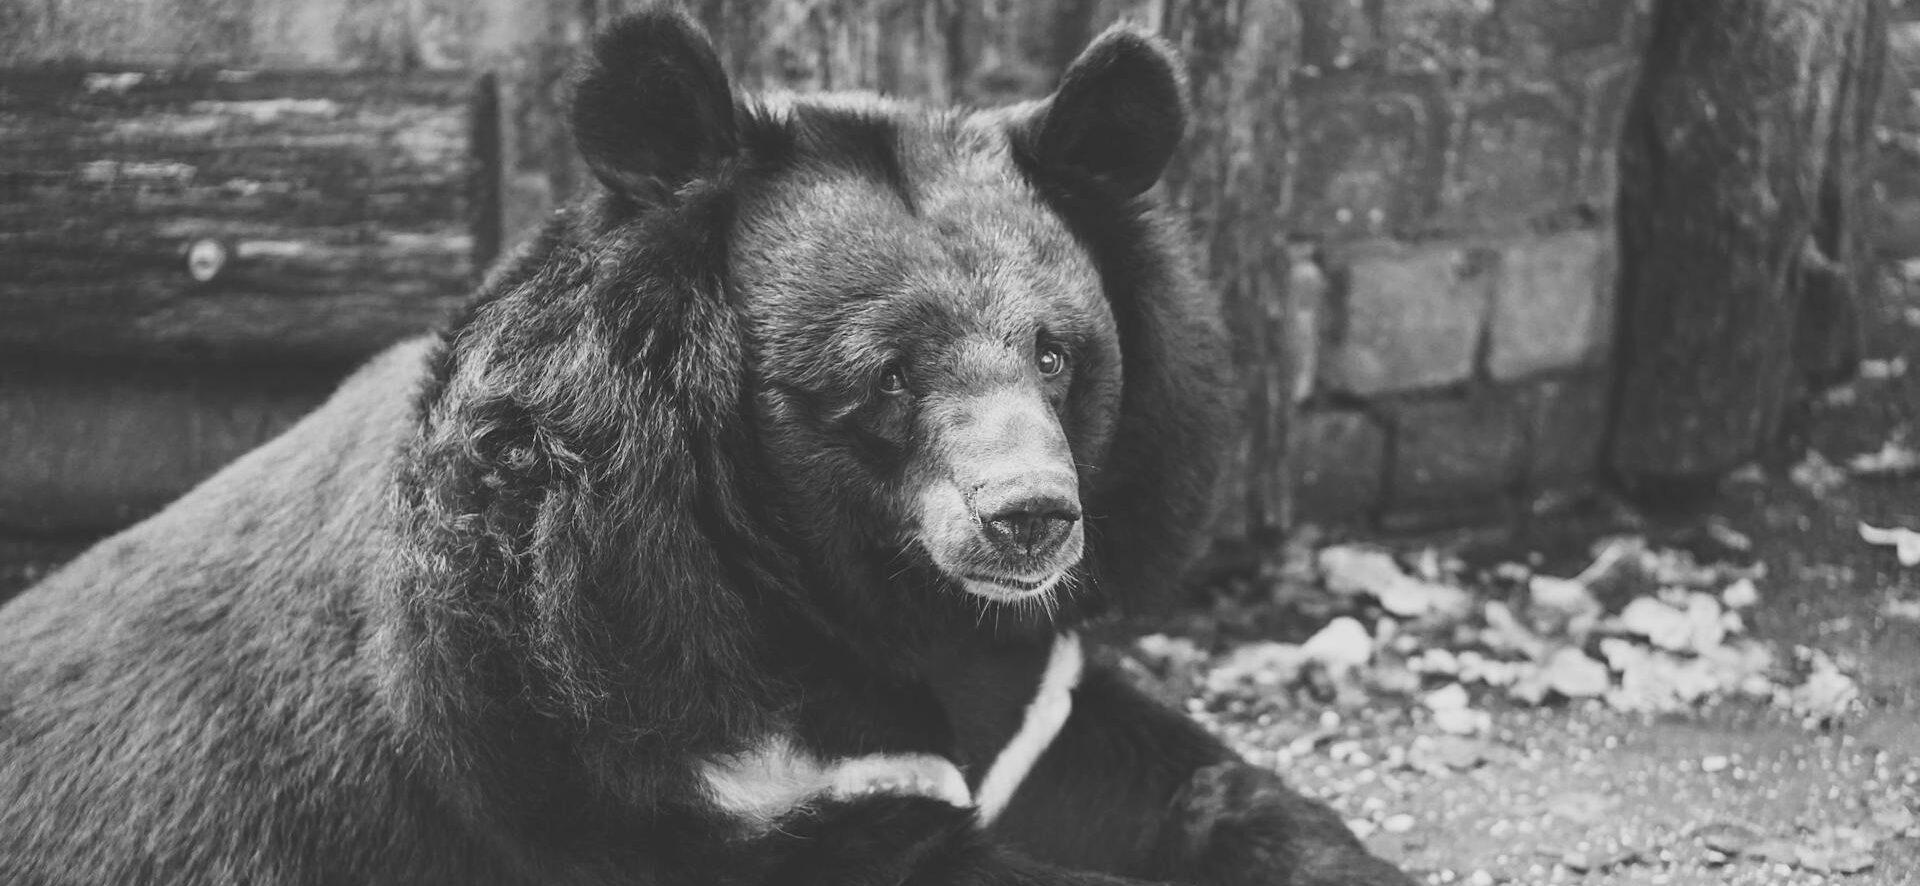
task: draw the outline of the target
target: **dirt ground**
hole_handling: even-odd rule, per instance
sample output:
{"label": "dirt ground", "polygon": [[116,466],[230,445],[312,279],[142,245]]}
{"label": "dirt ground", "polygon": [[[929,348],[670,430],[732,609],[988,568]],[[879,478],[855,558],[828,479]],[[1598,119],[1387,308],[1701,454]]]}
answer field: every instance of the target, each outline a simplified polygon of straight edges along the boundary
{"label": "dirt ground", "polygon": [[[1417,703],[1376,700],[1361,707],[1306,703],[1245,718],[1222,716],[1214,724],[1255,759],[1278,767],[1301,788],[1332,803],[1377,851],[1433,883],[1516,884],[1827,884],[1865,886],[1920,885],[1920,829],[1911,824],[1920,807],[1920,567],[1902,567],[1892,549],[1863,543],[1858,523],[1920,529],[1920,476],[1848,480],[1816,492],[1777,469],[1726,484],[1713,516],[1752,540],[1751,553],[1766,564],[1759,605],[1746,614],[1751,634],[1789,656],[1796,645],[1824,651],[1859,683],[1860,712],[1819,728],[1764,700],[1726,701],[1662,716],[1616,712],[1599,698],[1539,707],[1494,703],[1477,764],[1462,769],[1404,766],[1409,749],[1448,741]],[[1894,440],[1920,440],[1920,286],[1891,283],[1866,355],[1897,371],[1857,382],[1816,409],[1808,433],[1814,448],[1835,465]],[[1672,526],[1645,528],[1649,534],[1686,531]],[[1864,854],[1858,835],[1878,833]]]}

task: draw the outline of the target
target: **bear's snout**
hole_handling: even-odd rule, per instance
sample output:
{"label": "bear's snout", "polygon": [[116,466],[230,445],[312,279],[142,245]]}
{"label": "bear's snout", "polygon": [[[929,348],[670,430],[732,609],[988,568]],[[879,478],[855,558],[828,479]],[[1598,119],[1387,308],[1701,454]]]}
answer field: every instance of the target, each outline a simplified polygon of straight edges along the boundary
{"label": "bear's snout", "polygon": [[1002,556],[1016,561],[1049,559],[1067,540],[1080,517],[1074,475],[1058,471],[1049,471],[1044,473],[1020,473],[992,485],[975,495],[974,506],[983,534]]}
{"label": "bear's snout", "polygon": [[942,462],[935,470],[936,479],[921,492],[918,537],[936,565],[970,591],[990,599],[1009,600],[1047,595],[1080,559],[1084,550],[1079,481],[1068,437],[1040,391],[1011,385],[981,396],[951,398],[929,411]]}

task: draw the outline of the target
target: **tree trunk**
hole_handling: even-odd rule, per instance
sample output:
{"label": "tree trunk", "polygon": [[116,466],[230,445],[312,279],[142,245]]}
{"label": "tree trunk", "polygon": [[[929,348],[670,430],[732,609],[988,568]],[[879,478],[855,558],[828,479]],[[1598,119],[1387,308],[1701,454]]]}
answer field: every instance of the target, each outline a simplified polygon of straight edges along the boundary
{"label": "tree trunk", "polygon": [[1849,372],[1856,354],[1858,307],[1866,257],[1859,240],[1871,141],[1869,128],[1884,54],[1886,10],[1883,0],[1663,0],[1656,10],[1645,67],[1627,119],[1620,160],[1621,315],[1610,469],[1630,494],[1651,497],[1698,486],[1752,458],[1779,437],[1785,417],[1810,389]]}
{"label": "tree trunk", "polygon": [[1265,571],[1279,567],[1281,536],[1291,521],[1288,433],[1300,368],[1288,338],[1297,318],[1288,292],[1289,158],[1284,147],[1292,143],[1289,89],[1299,31],[1291,8],[1287,4],[1226,2],[1222,0],[1171,0],[1165,4],[1161,32],[1181,49],[1189,68],[1192,117],[1185,149],[1168,178],[1177,199],[1192,221],[1210,281],[1220,289],[1244,402],[1240,468],[1225,486],[1219,536],[1228,540],[1243,540]]}

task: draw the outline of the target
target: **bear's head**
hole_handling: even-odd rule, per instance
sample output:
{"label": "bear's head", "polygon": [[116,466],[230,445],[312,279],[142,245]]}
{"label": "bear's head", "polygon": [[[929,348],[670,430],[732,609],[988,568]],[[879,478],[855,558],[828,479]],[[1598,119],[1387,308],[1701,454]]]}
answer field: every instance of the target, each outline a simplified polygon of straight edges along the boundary
{"label": "bear's head", "polygon": [[[897,645],[978,628],[1045,630],[1098,606],[1166,589],[1204,540],[1227,395],[1216,306],[1193,273],[1183,235],[1152,191],[1183,135],[1185,89],[1173,56],[1154,37],[1120,27],[1096,39],[1046,99],[987,112],[936,111],[871,96],[748,97],[733,90],[708,40],[680,13],[656,10],[625,18],[601,33],[574,84],[572,131],[598,186],[501,267],[444,340],[405,484],[419,579],[410,606],[448,642],[503,633],[499,681],[597,705],[594,686],[757,675],[747,660],[767,635],[807,624],[860,645]],[[663,722],[675,713],[656,709],[601,720]]]}

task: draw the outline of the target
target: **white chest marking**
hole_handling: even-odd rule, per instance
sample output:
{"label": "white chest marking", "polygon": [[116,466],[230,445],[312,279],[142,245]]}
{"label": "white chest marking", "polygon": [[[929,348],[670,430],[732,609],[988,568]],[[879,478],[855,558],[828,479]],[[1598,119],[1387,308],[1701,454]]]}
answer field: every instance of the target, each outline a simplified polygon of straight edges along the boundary
{"label": "white chest marking", "polygon": [[966,808],[973,804],[965,780],[953,762],[932,754],[877,754],[824,762],[796,746],[785,736],[774,736],[747,753],[703,763],[700,769],[711,799],[724,810],[742,819],[750,828],[762,829],[811,801],[822,799],[848,799],[879,793],[926,796]]}
{"label": "white chest marking", "polygon": [[1038,688],[1015,735],[994,760],[975,795],[971,794],[961,773],[951,761],[929,753],[881,754],[824,761],[795,746],[787,736],[772,736],[747,753],[706,761],[699,768],[714,803],[754,830],[763,830],[812,800],[847,799],[878,793],[925,796],[961,807],[976,807],[983,827],[997,818],[1066,722],[1085,662],[1077,634],[1067,633],[1056,638]]}
{"label": "white chest marking", "polygon": [[981,825],[991,824],[1003,811],[1041,756],[1057,737],[1071,713],[1073,691],[1079,685],[1084,665],[1084,656],[1077,634],[1068,631],[1055,639],[1037,693],[1027,708],[1020,728],[992,763],[974,798]]}

